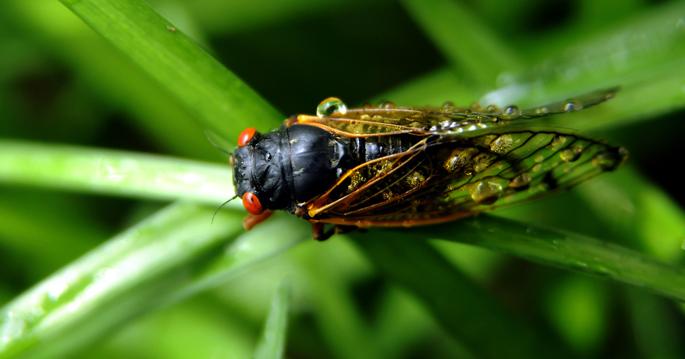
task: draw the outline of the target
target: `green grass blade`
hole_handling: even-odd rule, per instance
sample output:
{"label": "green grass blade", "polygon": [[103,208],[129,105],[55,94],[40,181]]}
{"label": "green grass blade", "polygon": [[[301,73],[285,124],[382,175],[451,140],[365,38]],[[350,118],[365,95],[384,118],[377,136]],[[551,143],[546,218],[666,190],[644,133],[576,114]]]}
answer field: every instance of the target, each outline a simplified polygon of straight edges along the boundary
{"label": "green grass blade", "polygon": [[[383,357],[368,325],[350,290],[352,285],[343,268],[350,263],[354,263],[355,259],[347,253],[352,251],[346,247],[350,245],[341,237],[342,241],[330,245],[326,244],[326,248],[312,248],[313,252],[301,257],[300,263],[306,282],[306,286],[312,291],[313,301],[312,305],[316,307],[317,313],[316,317],[317,325],[326,344],[342,357],[365,359]],[[347,262],[341,265],[339,261]]]}
{"label": "green grass blade", "polygon": [[[252,266],[287,250],[304,240],[309,240],[311,236],[310,229],[303,221],[286,214],[274,214],[271,218],[250,231],[242,233],[232,246],[219,257],[200,266],[193,274],[192,279],[187,285],[179,287],[176,295],[172,298],[171,302],[183,299],[205,290],[219,286],[245,271],[250,270]],[[240,216],[244,216],[244,212],[240,210]],[[285,232],[283,228],[289,229]]]}
{"label": "green grass blade", "polygon": [[[475,92],[472,97],[462,95],[462,91],[446,90],[451,84],[460,87],[454,75],[443,69],[425,79],[404,86],[396,95],[401,99],[412,99],[411,93],[422,103],[427,102],[438,104],[446,100],[460,100],[464,106],[481,97],[481,103],[503,105],[514,104],[525,105],[542,104],[593,91],[601,87],[622,86],[621,90],[615,99],[579,115],[562,116],[549,123],[582,130],[604,128],[646,120],[685,107],[685,94],[682,90],[682,79],[685,74],[685,26],[681,18],[685,5],[677,2],[660,7],[598,33],[590,39],[583,37],[572,42],[566,39],[557,46],[528,49],[534,60],[527,68],[506,65],[518,63],[501,41],[490,34],[488,41],[477,39],[472,42],[480,45],[471,51],[460,50],[462,37],[468,38],[470,32],[455,26],[448,21],[459,17],[451,12],[462,11],[457,3],[440,0],[425,1],[405,1],[409,9],[417,8],[417,16],[422,17],[421,24],[428,28],[435,27],[446,28],[437,42],[446,54],[457,52],[473,57],[471,61],[486,65],[490,59],[507,59],[497,72],[502,72],[500,89],[484,94]],[[485,81],[486,88],[494,87],[493,83]],[[468,23],[477,21],[466,15]],[[395,99],[391,94],[382,98]],[[470,71],[480,71],[475,67]],[[475,28],[467,25],[465,29]]]}
{"label": "green grass blade", "polygon": [[137,316],[221,284],[255,264],[290,247],[303,238],[301,231],[292,231],[292,236],[279,235],[285,223],[277,218],[272,225],[257,229],[249,235],[273,238],[260,245],[253,245],[256,241],[241,238],[222,251],[221,247],[231,243],[230,239],[243,232],[241,223],[242,214],[231,213],[219,214],[211,225],[213,209],[187,204],[175,204],[119,235],[60,271],[17,298],[0,310],[0,358],[22,355],[39,355],[51,357],[68,354],[92,343],[105,333]]}
{"label": "green grass blade", "polygon": [[504,356],[512,358],[527,358],[544,356],[547,351],[547,341],[540,335],[535,335],[533,329],[514,319],[490,296],[478,287],[452,265],[425,241],[419,240],[413,235],[402,235],[394,231],[383,231],[357,236],[357,243],[386,278],[392,279],[418,296],[441,324],[476,357],[500,358]]}
{"label": "green grass blade", "polygon": [[685,353],[685,348],[682,341],[683,331],[679,324],[682,316],[675,316],[676,312],[672,310],[670,302],[641,291],[631,289],[626,291],[627,306],[632,334],[634,338],[638,356],[645,358],[682,358]]}
{"label": "green grass blade", "polygon": [[[681,78],[685,56],[685,26],[682,19],[685,3],[673,2],[642,13],[638,16],[589,37],[585,36],[571,42],[566,39],[557,46],[538,46],[541,52],[529,51],[534,54],[532,62],[525,71],[510,71],[503,78],[502,88],[485,98],[502,105],[524,101],[546,102],[605,87],[619,86],[623,88],[622,95],[631,98],[623,104],[633,111],[653,102],[662,102],[666,99],[679,98],[681,105],[685,96],[672,85],[662,89],[653,88],[655,81],[663,81]],[[637,116],[644,116],[644,111],[638,111]],[[639,96],[627,95],[634,91]],[[641,87],[647,87],[648,91],[642,91]],[[634,100],[641,100],[631,105]]]}
{"label": "green grass blade", "polygon": [[0,182],[73,190],[95,193],[130,196],[149,199],[183,199],[212,204],[218,204],[233,196],[232,176],[228,165],[224,166],[155,155],[139,154],[129,152],[82,148],[69,146],[50,145],[4,140],[0,140]]}
{"label": "green grass blade", "polygon": [[[682,242],[685,235],[685,212],[670,195],[651,182],[632,167],[628,166],[609,176],[603,176],[578,187],[577,192],[585,202],[589,204],[592,211],[596,217],[600,218],[605,226],[619,232],[620,236],[642,249],[647,253],[669,263],[679,263],[685,255],[682,249]],[[629,191],[637,187],[639,191]]]}
{"label": "green grass blade", "polygon": [[403,2],[408,11],[423,28],[436,45],[440,48],[449,61],[458,69],[463,69],[465,74],[472,77],[478,83],[492,87],[500,74],[506,71],[517,69],[520,65],[516,55],[493,34],[488,27],[481,23],[459,2],[447,0],[405,0]]}
{"label": "green grass blade", "polygon": [[285,281],[278,288],[274,296],[264,330],[262,336],[254,355],[254,359],[275,359],[283,357],[287,332],[287,325],[290,291]]}
{"label": "green grass blade", "polygon": [[7,11],[14,20],[21,23],[22,30],[34,34],[47,44],[49,53],[69,65],[76,75],[87,83],[88,90],[108,105],[106,111],[111,106],[131,116],[121,116],[123,121],[128,120],[158,146],[175,154],[194,158],[209,159],[219,159],[219,153],[210,146],[201,127],[185,108],[166,91],[160,89],[159,83],[146,74],[120,51],[104,41],[68,9],[55,0],[40,0],[28,2],[17,0],[8,0]]}
{"label": "green grass blade", "polygon": [[[71,207],[65,207],[63,201],[59,201],[59,195],[52,195],[44,193],[34,195],[12,190],[0,192],[0,247],[4,258],[11,259],[12,264],[4,262],[3,267],[6,273],[18,269],[24,271],[24,276],[33,281],[44,277],[94,247],[100,239],[105,237],[106,232],[92,221],[88,214]],[[59,246],[53,245],[60,242]]]}
{"label": "green grass blade", "polygon": [[136,226],[131,228],[45,280],[7,305],[0,312],[0,357],[8,357],[17,354],[54,356],[66,353],[94,340],[112,327],[148,310],[159,302],[160,294],[172,291],[187,274],[199,257],[220,253],[217,249],[227,243],[226,238],[242,232],[240,217],[234,214],[217,216],[215,224],[209,224],[213,211],[185,203],[171,206]]}
{"label": "green grass blade", "polygon": [[239,79],[184,34],[150,8],[145,2],[138,0],[123,0],[114,2],[106,0],[62,0],[62,2],[97,32],[128,56],[146,72],[154,78],[205,125],[222,135],[228,135],[232,140],[244,127],[261,127],[269,130],[281,116],[271,106]]}
{"label": "green grass blade", "polygon": [[411,231],[391,232],[396,235],[414,239],[436,238],[477,245],[528,259],[535,262],[587,273],[648,289],[656,293],[679,300],[685,300],[685,268],[669,265],[629,249],[581,235],[557,230],[541,228],[493,216],[482,215],[478,217],[461,221],[452,225],[433,226],[429,229],[419,228]]}

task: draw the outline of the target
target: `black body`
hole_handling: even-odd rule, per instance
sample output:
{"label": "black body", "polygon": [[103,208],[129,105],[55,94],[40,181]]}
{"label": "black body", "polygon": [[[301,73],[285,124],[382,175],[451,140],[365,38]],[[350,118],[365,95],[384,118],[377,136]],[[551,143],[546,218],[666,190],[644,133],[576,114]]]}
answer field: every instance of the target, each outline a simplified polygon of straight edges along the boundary
{"label": "black body", "polygon": [[317,127],[297,124],[288,127],[283,126],[277,130],[263,135],[257,133],[249,143],[234,152],[234,179],[238,196],[242,197],[246,191],[256,194],[265,210],[283,209],[294,213],[298,203],[306,202],[328,190],[336,181],[346,171],[370,160],[384,156],[405,151],[420,138],[412,136],[394,136],[355,138],[336,136]]}

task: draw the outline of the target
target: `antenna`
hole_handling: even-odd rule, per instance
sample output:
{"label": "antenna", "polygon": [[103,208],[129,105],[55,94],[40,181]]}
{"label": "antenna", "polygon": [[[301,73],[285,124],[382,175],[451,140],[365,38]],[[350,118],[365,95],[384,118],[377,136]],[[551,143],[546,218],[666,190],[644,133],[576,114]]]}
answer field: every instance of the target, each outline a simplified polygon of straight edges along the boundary
{"label": "antenna", "polygon": [[215,133],[209,130],[204,130],[205,136],[210,144],[216,149],[230,158],[232,157],[232,152],[230,152],[226,149],[232,147],[228,143]]}
{"label": "antenna", "polygon": [[238,196],[237,194],[232,197],[224,202],[214,211],[211,222],[213,224],[215,217],[219,211],[220,210],[226,205],[233,200],[239,197]]}

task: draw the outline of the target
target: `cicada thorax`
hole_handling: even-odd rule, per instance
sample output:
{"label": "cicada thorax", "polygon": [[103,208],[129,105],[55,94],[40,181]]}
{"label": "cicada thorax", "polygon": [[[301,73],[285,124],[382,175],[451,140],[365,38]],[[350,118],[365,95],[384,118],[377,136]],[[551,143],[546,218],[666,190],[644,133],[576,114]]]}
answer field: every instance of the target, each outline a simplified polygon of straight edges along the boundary
{"label": "cicada thorax", "polygon": [[[422,138],[410,135],[390,136],[347,137],[334,134],[313,126],[294,124],[263,135],[251,131],[247,134],[241,134],[241,145],[235,153],[235,182],[237,186],[237,192],[251,213],[256,214],[255,203],[262,209],[283,209],[296,213],[298,205],[306,203],[325,193],[339,181],[350,181],[346,193],[337,194],[342,196],[354,191],[367,180],[389,169],[390,164],[387,158],[395,154],[404,153]],[[354,171],[354,176],[346,176],[350,170],[372,162],[361,171]]]}

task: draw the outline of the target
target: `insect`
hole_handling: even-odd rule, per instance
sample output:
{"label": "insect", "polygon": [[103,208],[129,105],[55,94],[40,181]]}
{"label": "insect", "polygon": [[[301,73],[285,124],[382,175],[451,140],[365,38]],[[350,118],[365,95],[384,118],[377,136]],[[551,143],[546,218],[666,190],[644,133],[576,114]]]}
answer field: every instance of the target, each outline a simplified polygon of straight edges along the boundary
{"label": "insect", "polygon": [[515,106],[500,108],[494,106],[459,108],[448,103],[438,108],[398,107],[391,103],[349,109],[338,98],[328,98],[319,104],[316,115],[297,115],[286,119],[281,127],[264,135],[249,127],[240,134],[233,158],[236,192],[249,214],[244,227],[250,228],[267,218],[273,210],[285,210],[313,223],[313,238],[322,240],[344,230],[369,227],[408,227],[446,222],[470,216],[493,208],[529,200],[557,191],[567,189],[603,172],[614,170],[628,157],[625,149],[555,128],[546,129],[533,120],[556,114],[577,111],[593,106],[613,97],[617,89],[608,89],[580,96],[574,99],[522,110]]}

